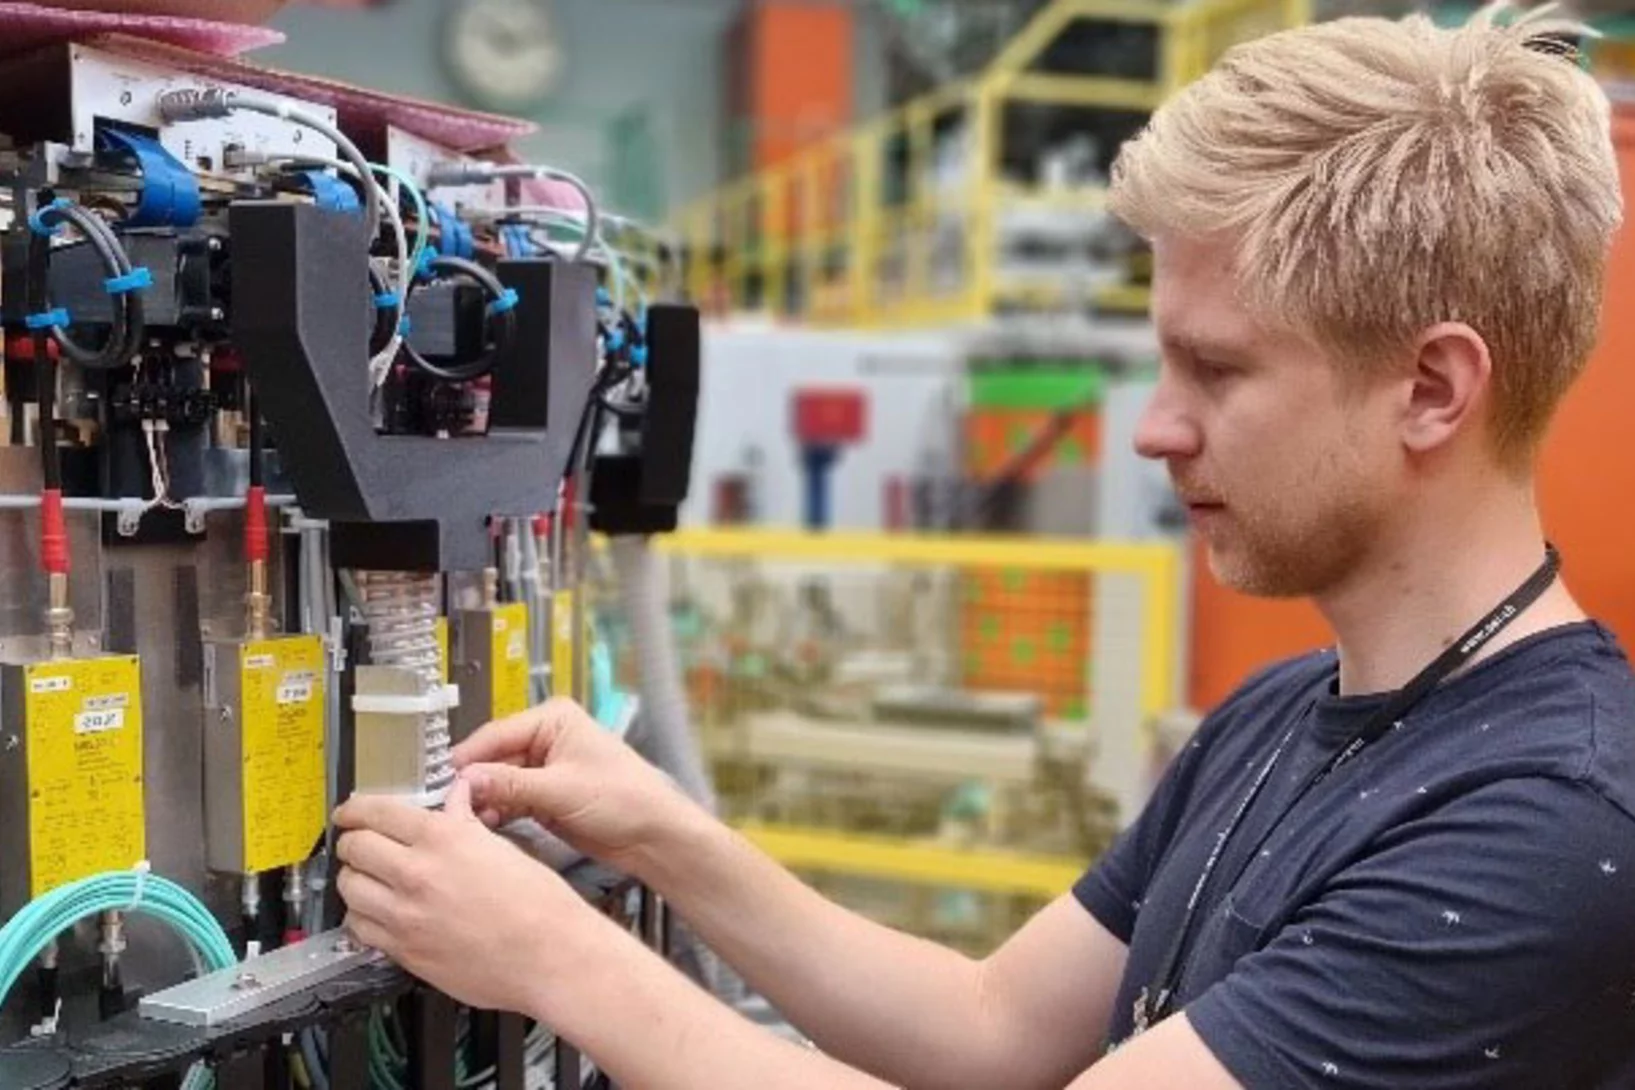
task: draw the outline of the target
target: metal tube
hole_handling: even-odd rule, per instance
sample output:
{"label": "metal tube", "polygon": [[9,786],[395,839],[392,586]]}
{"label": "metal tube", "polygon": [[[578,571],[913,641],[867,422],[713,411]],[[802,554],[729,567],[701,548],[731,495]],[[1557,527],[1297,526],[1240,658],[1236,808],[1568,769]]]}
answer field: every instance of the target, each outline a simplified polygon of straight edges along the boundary
{"label": "metal tube", "polygon": [[305,865],[297,863],[286,868],[283,899],[286,906],[285,925],[286,941],[297,941],[304,936],[306,925],[306,904],[308,897],[305,869]]}

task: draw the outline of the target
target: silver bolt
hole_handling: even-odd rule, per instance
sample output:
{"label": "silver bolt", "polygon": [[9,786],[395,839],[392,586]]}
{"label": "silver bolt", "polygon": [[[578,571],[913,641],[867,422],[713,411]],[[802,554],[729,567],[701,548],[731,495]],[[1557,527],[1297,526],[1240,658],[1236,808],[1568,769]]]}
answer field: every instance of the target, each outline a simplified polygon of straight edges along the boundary
{"label": "silver bolt", "polygon": [[6,736],[5,750],[9,752],[20,748],[21,743],[19,737],[15,734]]}
{"label": "silver bolt", "polygon": [[339,954],[349,954],[357,952],[358,948],[354,942],[347,936],[341,936],[335,940],[333,947],[333,951]]}
{"label": "silver bolt", "polygon": [[261,987],[261,981],[253,972],[243,971],[238,974],[233,983],[233,988],[241,990],[252,990]]}

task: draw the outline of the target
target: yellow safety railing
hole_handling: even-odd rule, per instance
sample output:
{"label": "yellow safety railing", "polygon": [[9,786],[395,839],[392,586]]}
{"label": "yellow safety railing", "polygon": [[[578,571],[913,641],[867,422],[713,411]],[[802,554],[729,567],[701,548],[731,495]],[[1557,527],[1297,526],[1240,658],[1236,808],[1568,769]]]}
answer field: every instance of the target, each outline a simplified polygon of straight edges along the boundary
{"label": "yellow safety railing", "polygon": [[[1136,812],[1158,768],[1157,724],[1181,703],[1178,652],[1182,558],[1176,545],[1092,540],[739,529],[689,529],[653,540],[669,562],[672,616],[692,717],[713,767],[723,814],[763,849],[843,902],[921,934],[985,947],[1039,903],[1060,894]],[[949,903],[983,906],[960,927],[946,919]]]}
{"label": "yellow safety railing", "polygon": [[[758,311],[818,324],[864,327],[944,325],[978,321],[1006,310],[1090,303],[1103,309],[1140,310],[1147,304],[1138,259],[1121,278],[1073,287],[1066,277],[1009,271],[1003,250],[1012,228],[1026,230],[1026,217],[1096,216],[1105,196],[1098,184],[1023,184],[1006,178],[1007,113],[1032,106],[1076,108],[1121,118],[1119,131],[1128,136],[1172,92],[1196,78],[1230,45],[1309,20],[1309,0],[1193,0],[1175,5],[1145,0],[1057,0],[1042,10],[980,77],[941,89],[859,129],[815,143],[785,162],[733,183],[678,212],[673,225],[683,240],[687,293],[712,313]],[[1153,63],[1143,79],[1056,70],[1064,66],[1051,49],[1065,37],[1133,29],[1150,33]]]}

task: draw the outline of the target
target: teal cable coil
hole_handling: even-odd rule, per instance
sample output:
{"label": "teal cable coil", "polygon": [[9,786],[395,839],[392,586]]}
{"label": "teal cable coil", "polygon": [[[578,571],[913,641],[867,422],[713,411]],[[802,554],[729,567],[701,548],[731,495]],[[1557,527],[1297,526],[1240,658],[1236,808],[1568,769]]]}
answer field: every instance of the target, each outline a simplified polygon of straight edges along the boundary
{"label": "teal cable coil", "polygon": [[[152,917],[170,925],[184,938],[209,972],[235,966],[237,959],[230,940],[210,911],[187,890],[164,878],[135,870],[90,877],[64,886],[31,902],[0,930],[0,1003],[4,1002],[17,981],[56,938],[82,920],[115,911]],[[193,1067],[183,1084],[184,1090],[205,1090],[214,1085],[213,1076],[201,1065]]]}

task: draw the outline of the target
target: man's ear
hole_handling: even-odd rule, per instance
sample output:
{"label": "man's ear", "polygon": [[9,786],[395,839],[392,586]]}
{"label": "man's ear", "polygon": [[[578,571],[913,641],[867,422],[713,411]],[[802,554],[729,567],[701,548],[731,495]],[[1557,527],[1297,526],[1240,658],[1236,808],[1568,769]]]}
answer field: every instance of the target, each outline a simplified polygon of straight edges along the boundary
{"label": "man's ear", "polygon": [[1441,323],[1424,331],[1416,342],[1416,354],[1409,395],[1401,427],[1403,442],[1410,451],[1423,454],[1443,447],[1462,431],[1475,427],[1491,395],[1492,359],[1484,340],[1467,324],[1451,322]]}

